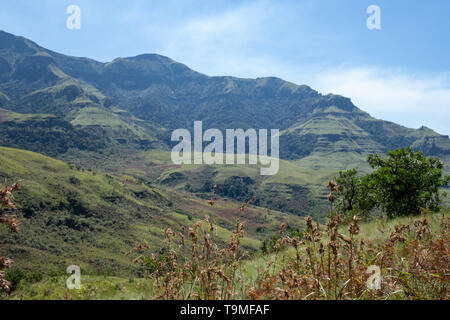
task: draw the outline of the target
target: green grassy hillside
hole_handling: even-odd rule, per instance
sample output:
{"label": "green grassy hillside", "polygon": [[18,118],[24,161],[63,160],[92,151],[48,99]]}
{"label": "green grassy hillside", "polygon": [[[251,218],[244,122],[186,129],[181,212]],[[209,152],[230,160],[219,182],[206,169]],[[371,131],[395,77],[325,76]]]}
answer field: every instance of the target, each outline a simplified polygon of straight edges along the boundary
{"label": "green grassy hillside", "polygon": [[139,273],[125,253],[132,249],[136,241],[147,243],[156,253],[163,245],[164,231],[169,227],[179,232],[181,226],[191,226],[195,221],[210,215],[217,225],[216,231],[218,238],[224,240],[228,238],[237,218],[245,222],[249,232],[242,243],[250,252],[258,250],[261,240],[277,232],[280,221],[284,221],[294,228],[303,225],[301,219],[291,215],[250,205],[245,212],[239,212],[240,202],[228,200],[217,200],[212,208],[204,199],[198,198],[186,192],[176,192],[170,188],[155,187],[129,175],[102,174],[74,166],[33,152],[0,147],[0,179],[11,183],[22,179],[23,188],[16,193],[14,200],[18,209],[11,213],[17,215],[21,223],[21,231],[17,234],[9,234],[5,228],[0,228],[0,249],[2,254],[6,254],[13,259],[15,268],[61,274],[71,264],[80,265],[86,274],[128,274]]}
{"label": "green grassy hillside", "polygon": [[117,166],[115,170],[164,186],[193,193],[197,195],[207,197],[210,190],[215,183],[218,187],[218,194],[221,196],[239,200],[239,201],[256,196],[258,205],[302,216],[311,215],[323,221],[326,214],[326,190],[325,185],[328,180],[334,178],[339,171],[356,167],[363,173],[370,170],[365,157],[355,152],[342,152],[316,153],[298,160],[280,160],[278,173],[272,176],[261,176],[259,165],[173,165],[171,160],[169,151],[152,150],[148,152],[137,154],[133,157],[129,157],[127,162]]}
{"label": "green grassy hillside", "polygon": [[[135,177],[164,187],[168,187],[181,191],[186,191],[202,197],[208,197],[212,186],[216,184],[218,188],[218,195],[240,201],[256,196],[258,205],[302,216],[310,215],[324,223],[327,212],[327,191],[324,184],[330,179],[334,179],[340,170],[355,168],[362,174],[368,174],[371,170],[367,162],[367,157],[357,152],[316,152],[306,157],[296,160],[280,160],[278,173],[272,176],[260,176],[259,165],[174,165],[171,160],[171,152],[162,150],[150,150],[152,151],[134,153],[128,157],[126,162],[119,163],[111,169],[119,173],[124,173]],[[450,160],[446,157],[440,157],[445,165],[444,170],[445,174],[450,174]],[[444,200],[445,205],[450,204],[450,193]]]}

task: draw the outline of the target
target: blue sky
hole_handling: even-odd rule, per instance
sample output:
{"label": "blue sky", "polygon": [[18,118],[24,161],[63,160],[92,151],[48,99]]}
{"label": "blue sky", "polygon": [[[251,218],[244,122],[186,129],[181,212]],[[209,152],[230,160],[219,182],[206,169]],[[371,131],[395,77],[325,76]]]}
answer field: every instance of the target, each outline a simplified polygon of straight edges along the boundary
{"label": "blue sky", "polygon": [[[0,29],[26,37],[49,49],[69,55],[90,57],[103,62],[119,57],[133,56],[143,53],[157,53],[166,55],[200,72],[210,75],[230,75],[244,77],[276,76],[300,84],[306,84],[325,94],[330,92],[348,96],[359,107],[377,117],[415,128],[425,125],[443,134],[450,134],[450,0],[423,1],[389,0],[308,0],[238,1],[234,0],[172,1],[114,0],[110,1],[90,0],[2,0],[0,4]],[[67,15],[66,8],[70,5],[78,5],[81,10],[81,30],[69,30],[66,26]],[[366,26],[367,15],[366,10],[369,5],[378,5],[381,10],[381,30],[369,30]]]}

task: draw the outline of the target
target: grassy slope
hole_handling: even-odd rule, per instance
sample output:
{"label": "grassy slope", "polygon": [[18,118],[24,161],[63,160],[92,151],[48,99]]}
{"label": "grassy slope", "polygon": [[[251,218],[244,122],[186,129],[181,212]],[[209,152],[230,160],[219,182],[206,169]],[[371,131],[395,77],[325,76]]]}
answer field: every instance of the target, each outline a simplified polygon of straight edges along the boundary
{"label": "grassy slope", "polygon": [[12,111],[1,108],[0,109],[0,123],[6,121],[10,121],[23,122],[32,119],[40,119],[54,117],[54,116],[46,114],[26,114],[16,113]]}
{"label": "grassy slope", "polygon": [[158,251],[163,245],[164,230],[169,226],[175,231],[209,215],[217,222],[217,236],[222,242],[228,239],[236,218],[245,221],[248,228],[248,236],[241,242],[249,250],[257,250],[262,239],[277,232],[280,221],[285,221],[294,228],[304,223],[297,217],[272,210],[251,206],[243,213],[239,213],[239,203],[232,201],[218,200],[212,209],[204,200],[183,192],[176,192],[145,185],[133,177],[124,175],[106,175],[74,168],[63,162],[30,152],[7,148],[0,148],[0,178],[11,182],[23,179],[23,188],[15,194],[15,201],[19,209],[15,213],[21,221],[21,231],[17,234],[9,234],[5,228],[0,228],[1,250],[15,261],[15,267],[54,274],[63,274],[67,265],[76,264],[81,266],[85,273],[118,274],[129,274],[138,271],[132,265],[130,257],[124,256],[134,245],[135,241],[148,242],[154,251]]}
{"label": "grassy slope", "polygon": [[325,214],[322,204],[327,203],[324,201],[326,194],[325,184],[329,179],[333,179],[340,169],[358,168],[362,174],[370,170],[364,156],[355,152],[328,152],[316,153],[298,160],[280,160],[279,170],[277,174],[272,176],[260,176],[259,165],[216,165],[212,166],[200,165],[173,165],[169,151],[151,150],[151,151],[137,155],[136,158],[116,168],[117,171],[156,182],[156,183],[169,186],[178,190],[183,190],[188,183],[195,190],[199,190],[207,183],[220,184],[232,176],[249,177],[256,183],[251,187],[258,199],[263,200],[271,199],[273,203],[260,202],[260,205],[301,215],[311,215],[323,219]]}
{"label": "grassy slope", "polygon": [[[362,174],[370,173],[371,169],[366,160],[366,156],[356,152],[317,152],[298,160],[280,160],[279,170],[277,175],[261,177],[259,170],[259,165],[216,165],[212,166],[200,165],[173,165],[169,151],[152,150],[145,153],[137,154],[136,158],[116,168],[120,172],[147,179],[162,184],[168,185],[181,191],[188,183],[199,188],[207,181],[211,180],[215,183],[221,183],[226,179],[232,176],[251,177],[257,184],[256,195],[259,199],[267,196],[271,185],[275,185],[279,192],[289,191],[288,186],[300,186],[308,188],[310,192],[307,196],[319,206],[318,210],[306,211],[302,214],[316,215],[323,218],[320,206],[326,198],[326,190],[325,185],[328,180],[334,178],[340,170],[355,168]],[[450,157],[444,156],[440,158],[444,165],[444,174],[450,174]],[[171,180],[171,174],[179,173],[183,176]],[[444,200],[446,205],[450,204],[450,193]]]}

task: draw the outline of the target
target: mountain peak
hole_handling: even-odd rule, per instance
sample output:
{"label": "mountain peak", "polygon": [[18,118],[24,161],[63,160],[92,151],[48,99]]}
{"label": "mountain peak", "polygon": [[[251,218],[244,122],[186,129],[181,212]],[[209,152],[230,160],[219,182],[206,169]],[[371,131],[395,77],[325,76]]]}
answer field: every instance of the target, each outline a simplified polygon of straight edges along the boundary
{"label": "mountain peak", "polygon": [[23,37],[16,36],[14,35],[0,30],[0,50],[11,49],[18,53],[27,54],[32,54],[38,51],[36,45],[31,41]]}
{"label": "mountain peak", "polygon": [[130,59],[143,60],[153,60],[162,61],[174,63],[176,62],[166,56],[161,55],[154,53],[143,53],[145,54],[140,54],[136,56],[132,57],[130,57]]}

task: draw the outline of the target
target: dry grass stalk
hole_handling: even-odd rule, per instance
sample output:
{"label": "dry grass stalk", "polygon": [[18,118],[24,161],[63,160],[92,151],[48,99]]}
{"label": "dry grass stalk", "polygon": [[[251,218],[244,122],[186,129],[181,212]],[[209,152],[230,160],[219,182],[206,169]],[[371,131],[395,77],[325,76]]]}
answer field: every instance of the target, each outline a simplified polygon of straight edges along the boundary
{"label": "dry grass stalk", "polygon": [[[12,201],[13,197],[13,192],[20,189],[20,184],[17,182],[11,186],[5,185],[4,189],[0,189],[0,224],[6,225],[11,232],[18,232],[19,228],[19,222],[15,217],[3,215],[2,212],[3,209],[15,209],[15,206]],[[10,267],[12,262],[9,258],[4,257],[0,257],[0,288],[7,292],[11,291],[10,290],[10,284],[5,278],[5,272],[4,270]]]}

